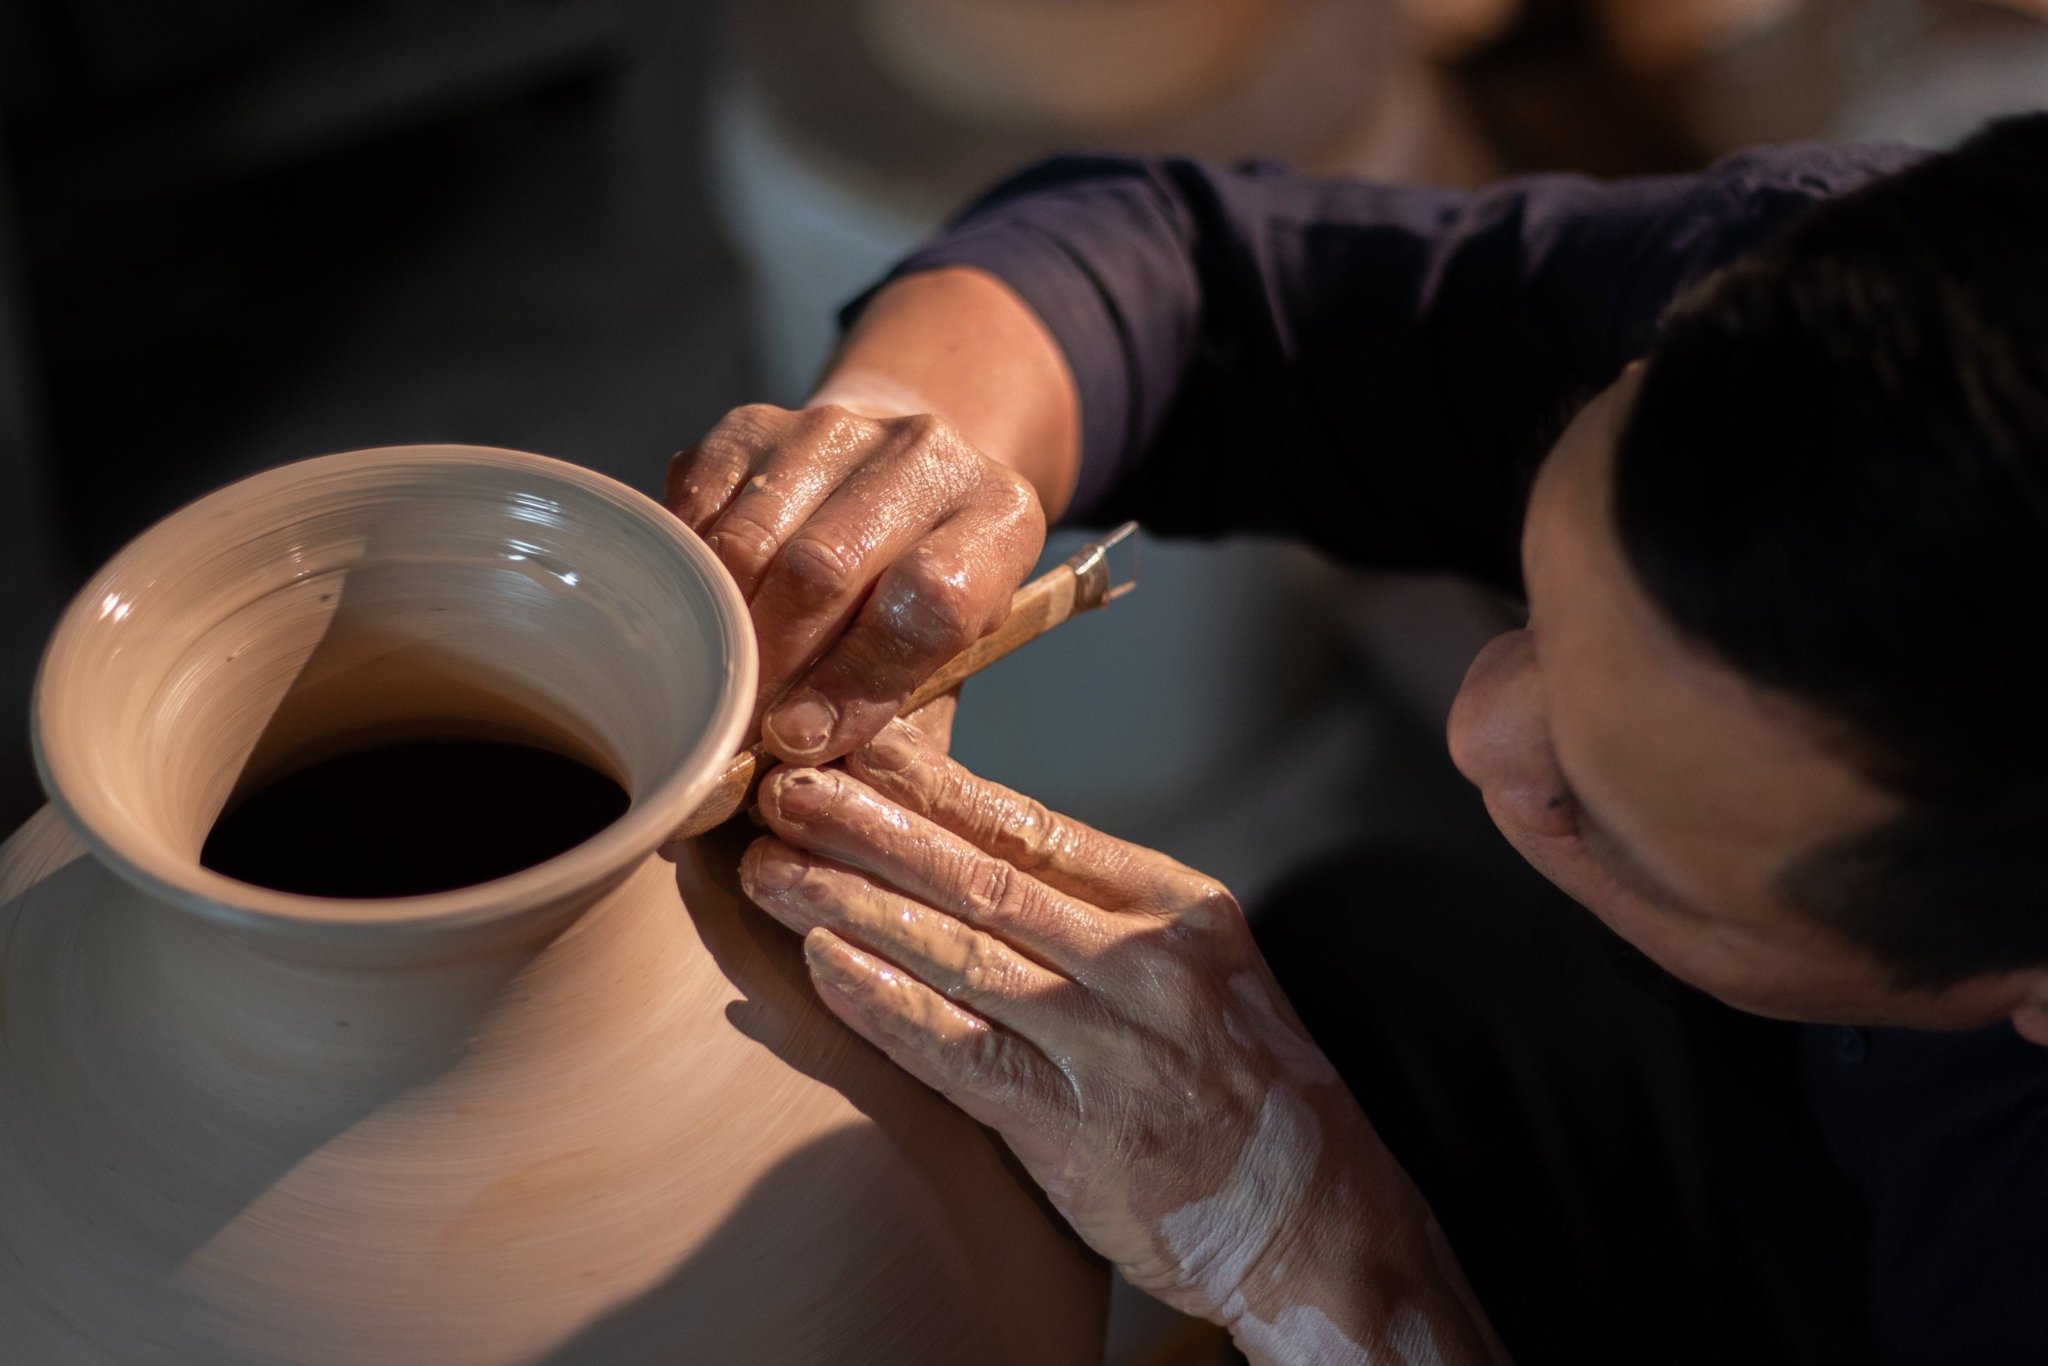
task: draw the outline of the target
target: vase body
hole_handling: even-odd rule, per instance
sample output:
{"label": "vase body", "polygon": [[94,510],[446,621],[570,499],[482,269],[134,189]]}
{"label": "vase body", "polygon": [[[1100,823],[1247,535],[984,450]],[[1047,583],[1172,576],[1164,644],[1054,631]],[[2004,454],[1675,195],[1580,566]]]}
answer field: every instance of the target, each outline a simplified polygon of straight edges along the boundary
{"label": "vase body", "polygon": [[[0,849],[0,1351],[8,1362],[1092,1361],[1100,1356],[1105,1278],[981,1131],[843,1029],[812,998],[795,941],[742,903],[730,874],[745,837],[728,833],[656,854],[741,736],[754,682],[744,604],[701,546],[655,506],[586,472],[511,453],[437,448],[331,457],[268,474],[188,508],[122,553],[65,616],[39,681],[37,751],[54,802]],[[478,888],[379,902],[326,901],[243,887],[197,865],[205,830],[237,792],[310,759],[388,736],[427,733],[527,739],[607,770],[632,798],[626,816],[570,853]]]}

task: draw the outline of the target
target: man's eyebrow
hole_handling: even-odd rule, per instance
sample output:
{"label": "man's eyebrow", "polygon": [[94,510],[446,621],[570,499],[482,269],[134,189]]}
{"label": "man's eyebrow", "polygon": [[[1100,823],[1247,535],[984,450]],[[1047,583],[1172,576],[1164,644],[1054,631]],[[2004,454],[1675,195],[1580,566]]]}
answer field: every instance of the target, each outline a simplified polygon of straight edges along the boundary
{"label": "man's eyebrow", "polygon": [[1621,883],[1646,901],[1679,916],[1697,917],[1698,913],[1691,905],[1652,875],[1597,814],[1574,795],[1576,818],[1581,840],[1598,861]]}

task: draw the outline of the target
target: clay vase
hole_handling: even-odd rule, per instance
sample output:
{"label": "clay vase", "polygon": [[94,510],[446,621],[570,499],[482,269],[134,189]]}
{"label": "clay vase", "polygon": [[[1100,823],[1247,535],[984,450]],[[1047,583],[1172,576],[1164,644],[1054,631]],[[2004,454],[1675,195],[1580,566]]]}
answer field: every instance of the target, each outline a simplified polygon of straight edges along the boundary
{"label": "clay vase", "polygon": [[[591,472],[535,456],[454,446],[333,455],[260,474],[195,503],[144,534],[94,577],[61,619],[40,671],[32,730],[50,805],[0,848],[0,1358],[8,1362],[1099,1362],[1107,1279],[982,1130],[889,1064],[814,1004],[793,939],[739,900],[731,873],[745,834],[655,853],[742,738],[756,681],[746,604],[704,545],[651,501]],[[570,852],[480,886],[383,901],[298,896],[232,881],[198,862],[208,828],[236,794],[311,760],[377,741],[417,734],[525,739],[601,768],[631,794],[627,813]]]}

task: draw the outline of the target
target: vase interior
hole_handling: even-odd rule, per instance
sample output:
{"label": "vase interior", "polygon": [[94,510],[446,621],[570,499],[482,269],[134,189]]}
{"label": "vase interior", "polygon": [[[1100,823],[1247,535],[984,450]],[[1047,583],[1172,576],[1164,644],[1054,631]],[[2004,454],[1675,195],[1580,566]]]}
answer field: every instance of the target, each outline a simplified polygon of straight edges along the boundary
{"label": "vase interior", "polygon": [[[199,850],[228,805],[293,770],[346,751],[417,737],[512,740],[552,749],[608,774],[631,798],[625,815],[569,855],[585,883],[624,872],[694,806],[736,744],[752,699],[754,660],[744,603],[703,543],[651,501],[593,473],[539,457],[471,448],[433,447],[345,453],[271,470],[193,504],[134,541],[90,582],[60,622],[39,678],[35,722],[38,757],[51,797],[116,870],[151,889],[257,914],[371,918],[477,910],[415,897],[343,908],[247,887],[199,865]],[[560,895],[564,870],[543,865],[498,881],[507,904],[527,893]]]}

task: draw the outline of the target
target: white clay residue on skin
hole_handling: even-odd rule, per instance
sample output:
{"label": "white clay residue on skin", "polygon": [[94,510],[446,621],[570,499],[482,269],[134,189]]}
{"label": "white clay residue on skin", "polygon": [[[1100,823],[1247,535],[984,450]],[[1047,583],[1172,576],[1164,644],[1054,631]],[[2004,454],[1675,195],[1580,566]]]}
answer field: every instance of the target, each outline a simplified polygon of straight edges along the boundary
{"label": "white clay residue on skin", "polygon": [[[1313,1363],[1317,1366],[1443,1366],[1442,1352],[1425,1317],[1411,1305],[1396,1310],[1386,1325],[1384,1351],[1373,1352],[1351,1339],[1318,1307],[1290,1303],[1268,1321],[1249,1312],[1243,1289],[1246,1273],[1261,1249],[1271,1244],[1287,1202],[1266,1197],[1284,1191],[1314,1167],[1320,1148],[1320,1127],[1312,1108],[1293,1090],[1277,1086],[1266,1094],[1258,1130],[1222,1194],[1184,1206],[1161,1221],[1170,1252],[1185,1267],[1202,1269],[1197,1288],[1222,1310],[1244,1351],[1278,1362]],[[1272,1059],[1285,1082],[1306,1086],[1336,1083],[1335,1070],[1316,1046],[1275,1014],[1258,976],[1240,971],[1228,978],[1228,991],[1244,1011],[1225,1014],[1225,1030],[1242,1046],[1257,1045]],[[1285,1286],[1282,1267],[1274,1265],[1274,1283]]]}
{"label": "white clay residue on skin", "polygon": [[1236,1336],[1241,1349],[1276,1362],[1299,1363],[1303,1366],[1422,1366],[1421,1362],[1399,1352],[1378,1359],[1343,1333],[1320,1309],[1306,1306],[1288,1306],[1270,1324],[1248,1315],[1237,1323]]}
{"label": "white clay residue on skin", "polygon": [[1389,1345],[1399,1366],[1444,1366],[1444,1357],[1433,1330],[1424,1315],[1412,1306],[1403,1306],[1390,1316],[1387,1327]]}
{"label": "white clay residue on skin", "polygon": [[1194,1287],[1229,1320],[1237,1318],[1245,1311],[1241,1286],[1252,1263],[1274,1241],[1280,1219],[1291,1203],[1288,1196],[1306,1185],[1302,1174],[1313,1171],[1320,1147],[1320,1125],[1306,1103],[1290,1092],[1277,1088],[1269,1091],[1261,1108],[1258,1129],[1220,1193],[1181,1206],[1160,1220],[1161,1234],[1174,1261],[1194,1274]]}
{"label": "white clay residue on skin", "polygon": [[1303,1366],[1446,1366],[1441,1349],[1423,1314],[1410,1305],[1394,1311],[1386,1325],[1384,1351],[1372,1352],[1349,1337],[1320,1309],[1313,1306],[1290,1305],[1268,1322],[1247,1314],[1236,1323],[1235,1336],[1241,1350],[1275,1362],[1299,1363]]}

